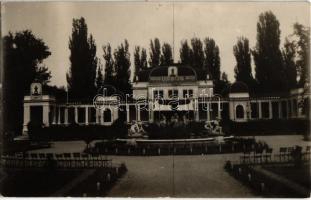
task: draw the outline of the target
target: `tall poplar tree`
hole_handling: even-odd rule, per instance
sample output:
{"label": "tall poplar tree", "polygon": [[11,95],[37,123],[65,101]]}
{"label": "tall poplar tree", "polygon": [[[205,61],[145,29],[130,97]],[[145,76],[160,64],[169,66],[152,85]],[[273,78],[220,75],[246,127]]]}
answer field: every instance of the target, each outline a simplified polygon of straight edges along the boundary
{"label": "tall poplar tree", "polygon": [[162,53],[160,57],[160,65],[164,65],[165,66],[173,64],[173,61],[172,48],[169,43],[164,43],[162,47]]}
{"label": "tall poplar tree", "polygon": [[181,42],[180,55],[180,60],[182,64],[186,65],[190,65],[191,63],[191,49],[188,44],[187,40]]}
{"label": "tall poplar tree", "polygon": [[205,74],[209,73],[210,74],[212,79],[219,82],[221,73],[220,70],[220,63],[219,48],[216,44],[213,38],[206,38],[204,41],[205,46],[204,49],[205,56],[204,65],[204,72]]}
{"label": "tall poplar tree", "polygon": [[260,14],[258,23],[257,24],[257,41],[256,46],[252,53],[253,53],[255,64],[256,78],[258,82],[260,92],[267,93],[284,91],[287,88],[283,86],[286,85],[286,80],[284,70],[282,64],[282,55],[280,49],[280,36],[281,32],[279,26],[280,26],[279,22],[276,17],[271,11],[268,11]]}
{"label": "tall poplar tree", "polygon": [[239,37],[237,43],[233,48],[233,52],[236,60],[236,65],[234,69],[236,82],[237,81],[241,81],[248,85],[249,89],[253,90],[255,86],[255,81],[252,74],[251,63],[251,52],[249,46],[249,41],[248,39],[244,37]]}
{"label": "tall poplar tree", "polygon": [[284,44],[284,48],[282,50],[283,61],[284,69],[287,81],[287,87],[290,89],[292,89],[296,87],[297,85],[297,73],[295,59],[295,52],[296,52],[294,43],[289,41],[286,37],[286,39]]}
{"label": "tall poplar tree", "polygon": [[92,99],[96,91],[95,83],[97,63],[96,52],[96,47],[95,42],[92,35],[88,36],[88,30],[87,25],[84,18],[82,17],[79,19],[73,19],[72,28],[72,33],[69,41],[70,57],[70,63],[71,63],[69,71],[67,74],[67,80],[69,92],[69,98],[79,100],[86,99]]}
{"label": "tall poplar tree", "polygon": [[149,64],[151,67],[155,67],[160,65],[161,48],[161,46],[160,42],[158,38],[155,38],[153,42],[151,39],[150,44],[150,55]]}
{"label": "tall poplar tree", "polygon": [[191,41],[191,47],[190,54],[191,66],[199,70],[203,70],[204,61],[204,57],[203,46],[202,41],[198,38],[192,38]]}
{"label": "tall poplar tree", "polygon": [[104,80],[104,84],[113,85],[114,85],[114,80],[115,82],[114,75],[114,62],[111,47],[109,43],[107,45],[103,46],[103,53],[104,51],[103,57],[105,61],[105,69]]}
{"label": "tall poplar tree", "polygon": [[125,40],[123,45],[123,43],[114,51],[114,55],[115,73],[115,85],[117,89],[121,92],[125,94],[131,94],[130,74],[130,67],[131,63],[130,60],[129,45],[127,40]]}

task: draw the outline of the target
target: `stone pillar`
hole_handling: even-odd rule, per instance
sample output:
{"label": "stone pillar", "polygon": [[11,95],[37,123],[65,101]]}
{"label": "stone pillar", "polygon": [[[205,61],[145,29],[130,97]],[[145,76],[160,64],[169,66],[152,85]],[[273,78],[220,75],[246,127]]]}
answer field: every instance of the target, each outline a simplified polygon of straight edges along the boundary
{"label": "stone pillar", "polygon": [[88,107],[85,107],[85,123],[87,126],[89,122],[88,115],[89,117],[88,112]]}
{"label": "stone pillar", "polygon": [[208,102],[206,102],[206,104],[207,108],[206,106],[207,112],[207,121],[210,121],[210,112],[211,104]]}
{"label": "stone pillar", "polygon": [[137,121],[141,121],[141,116],[140,105],[138,105],[137,114]]}
{"label": "stone pillar", "polygon": [[130,111],[129,106],[130,105],[126,104],[126,114],[127,118],[126,119],[129,124],[130,121]]}
{"label": "stone pillar", "polygon": [[221,117],[221,104],[219,100],[218,105],[218,118],[220,121]]}
{"label": "stone pillar", "polygon": [[23,122],[24,120],[23,125],[23,135],[25,135],[27,133],[28,129],[28,127],[27,126],[30,121],[30,116],[31,118],[30,113],[30,106],[25,104],[24,105],[24,114],[23,112],[24,117]]}
{"label": "stone pillar", "polygon": [[95,119],[96,117],[95,121],[96,119],[96,124],[100,123],[100,119],[99,110],[97,109],[94,111],[96,112],[95,117],[96,115]]}
{"label": "stone pillar", "polygon": [[49,118],[50,106],[48,105],[44,105],[43,108],[43,124],[48,127],[50,125],[49,122]]}
{"label": "stone pillar", "polygon": [[282,119],[283,115],[282,117],[283,114],[282,107],[282,101],[278,101],[279,115],[279,119]]}
{"label": "stone pillar", "polygon": [[262,119],[262,102],[258,102],[258,118],[261,119]]}
{"label": "stone pillar", "polygon": [[199,121],[199,117],[198,106],[198,100],[196,97],[195,102],[194,110],[195,112],[195,121]]}
{"label": "stone pillar", "polygon": [[57,111],[56,106],[55,104],[53,107],[53,120],[52,124],[56,124],[57,120],[57,116],[56,109]]}
{"label": "stone pillar", "polygon": [[74,113],[75,117],[74,120],[75,118],[75,123],[78,123],[78,107],[74,107]]}
{"label": "stone pillar", "polygon": [[58,120],[57,124],[61,124],[61,107],[58,107]]}
{"label": "stone pillar", "polygon": [[269,119],[272,119],[273,117],[272,107],[272,103],[273,102],[269,101]]}
{"label": "stone pillar", "polygon": [[64,115],[64,121],[67,126],[68,122],[68,107],[65,107],[64,112],[65,117]]}

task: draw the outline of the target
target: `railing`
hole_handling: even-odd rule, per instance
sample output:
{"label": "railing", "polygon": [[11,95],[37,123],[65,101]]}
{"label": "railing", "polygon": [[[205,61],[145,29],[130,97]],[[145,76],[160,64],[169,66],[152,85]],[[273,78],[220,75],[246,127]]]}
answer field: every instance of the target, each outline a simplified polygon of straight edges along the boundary
{"label": "railing", "polygon": [[307,146],[305,150],[300,153],[296,154],[295,155],[294,148],[295,147],[280,147],[279,151],[277,154],[273,154],[273,149],[270,148],[266,149],[262,149],[253,151],[243,152],[243,154],[240,158],[240,164],[253,164],[274,163],[283,163],[294,162],[298,160],[303,161],[310,161],[311,152],[310,150],[310,146]]}
{"label": "railing", "polygon": [[111,159],[107,159],[101,155],[95,154],[97,155],[74,153],[55,154],[47,153],[48,154],[40,153],[32,153],[30,154],[26,154],[4,155],[2,157],[2,166],[6,168],[42,168],[46,167],[61,168],[114,168],[113,164]]}

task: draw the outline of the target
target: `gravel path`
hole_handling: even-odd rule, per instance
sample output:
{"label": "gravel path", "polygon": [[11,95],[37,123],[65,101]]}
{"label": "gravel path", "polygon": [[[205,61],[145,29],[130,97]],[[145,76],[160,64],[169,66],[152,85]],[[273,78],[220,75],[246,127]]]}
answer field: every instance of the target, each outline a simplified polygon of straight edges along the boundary
{"label": "gravel path", "polygon": [[110,156],[114,161],[121,162],[125,162],[128,168],[128,172],[108,194],[109,197],[194,197],[255,197],[253,193],[246,187],[236,180],[223,170],[223,165],[227,159],[237,157],[237,155],[224,154],[224,155],[190,156],[174,156],[174,169],[173,166],[173,156],[139,157],[119,157]]}

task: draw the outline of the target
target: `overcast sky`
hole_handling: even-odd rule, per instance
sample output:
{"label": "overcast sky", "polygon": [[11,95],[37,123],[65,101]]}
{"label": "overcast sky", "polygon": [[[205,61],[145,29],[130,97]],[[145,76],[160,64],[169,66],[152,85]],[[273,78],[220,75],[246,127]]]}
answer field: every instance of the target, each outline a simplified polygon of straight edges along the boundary
{"label": "overcast sky", "polygon": [[102,46],[109,42],[114,50],[125,38],[129,41],[133,66],[133,54],[134,46],[138,45],[149,49],[150,39],[158,37],[162,43],[167,42],[173,45],[174,40],[175,53],[174,57],[175,61],[179,61],[179,50],[181,40],[197,37],[201,38],[212,37],[220,48],[221,70],[227,72],[230,80],[234,81],[234,72],[235,60],[232,49],[239,36],[246,36],[250,41],[250,46],[254,47],[256,43],[256,24],[260,13],[271,10],[280,22],[281,36],[281,43],[293,30],[293,23],[298,22],[309,27],[310,9],[308,2],[225,2],[197,2],[174,2],[175,18],[175,35],[173,39],[173,4],[166,2],[157,3],[151,2],[113,2],[81,2],[77,3],[67,2],[52,2],[40,3],[36,2],[28,3],[13,2],[2,4],[2,28],[3,34],[29,29],[46,43],[50,49],[52,55],[44,61],[52,73],[51,84],[66,85],[66,73],[70,67],[68,42],[71,32],[73,18],[85,17],[89,32],[93,34],[97,47],[97,56],[102,59]]}

